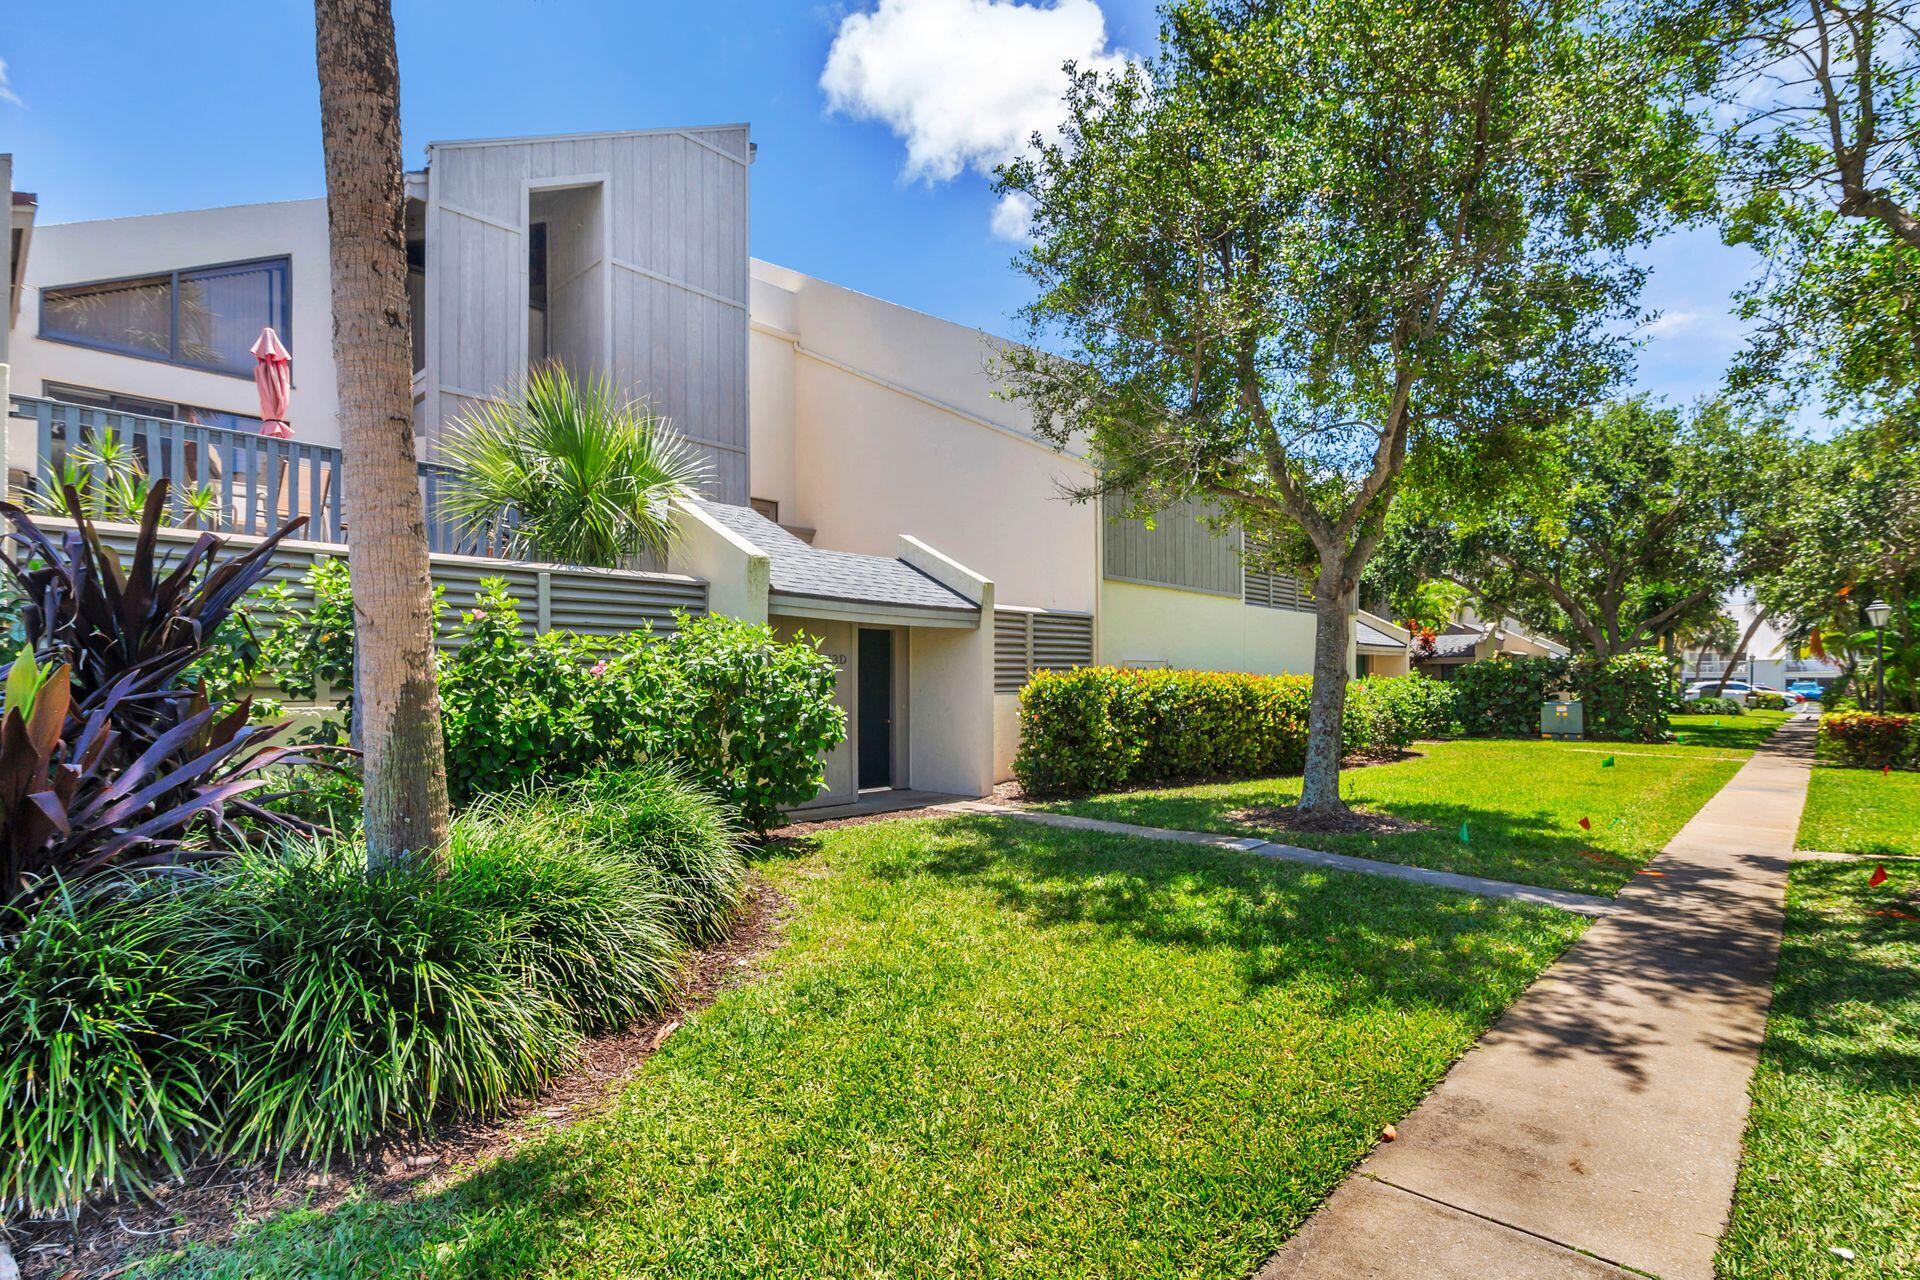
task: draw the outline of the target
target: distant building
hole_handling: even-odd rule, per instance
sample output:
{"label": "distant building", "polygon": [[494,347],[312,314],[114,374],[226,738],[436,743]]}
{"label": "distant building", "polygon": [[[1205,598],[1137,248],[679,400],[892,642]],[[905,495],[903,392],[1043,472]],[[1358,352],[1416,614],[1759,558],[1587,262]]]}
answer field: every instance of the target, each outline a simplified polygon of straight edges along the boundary
{"label": "distant building", "polygon": [[1463,607],[1454,621],[1435,634],[1432,653],[1427,654],[1419,644],[1414,647],[1411,658],[1414,669],[1440,680],[1451,680],[1460,667],[1500,655],[1540,657],[1567,657],[1572,652],[1567,646],[1529,631],[1516,618],[1504,617],[1496,622],[1480,619],[1470,607]]}
{"label": "distant building", "polygon": [[[1688,682],[1718,679],[1724,672],[1729,679],[1743,680],[1754,686],[1783,690],[1794,681],[1813,680],[1825,688],[1839,681],[1842,669],[1830,661],[1802,654],[1772,622],[1762,621],[1736,664],[1733,655],[1706,648],[1683,653],[1683,679]],[[1755,601],[1750,592],[1730,595],[1723,603],[1726,614],[1734,620],[1737,636],[1744,635],[1754,619]]]}

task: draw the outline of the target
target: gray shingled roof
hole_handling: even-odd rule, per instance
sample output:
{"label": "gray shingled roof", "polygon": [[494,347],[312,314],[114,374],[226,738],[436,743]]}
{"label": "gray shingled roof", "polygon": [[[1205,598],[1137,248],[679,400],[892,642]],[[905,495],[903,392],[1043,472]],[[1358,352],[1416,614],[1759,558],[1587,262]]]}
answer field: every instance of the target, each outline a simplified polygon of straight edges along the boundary
{"label": "gray shingled roof", "polygon": [[1357,645],[1403,649],[1407,647],[1405,642],[1372,625],[1362,618],[1356,618],[1355,638]]}
{"label": "gray shingled roof", "polygon": [[1456,623],[1435,637],[1433,659],[1456,658],[1471,658],[1477,645],[1485,638],[1485,630],[1468,624]]}
{"label": "gray shingled roof", "polygon": [[822,550],[811,546],[748,507],[697,500],[700,509],[729,530],[745,539],[769,557],[772,592],[836,600],[977,613],[978,605],[901,560],[888,557]]}

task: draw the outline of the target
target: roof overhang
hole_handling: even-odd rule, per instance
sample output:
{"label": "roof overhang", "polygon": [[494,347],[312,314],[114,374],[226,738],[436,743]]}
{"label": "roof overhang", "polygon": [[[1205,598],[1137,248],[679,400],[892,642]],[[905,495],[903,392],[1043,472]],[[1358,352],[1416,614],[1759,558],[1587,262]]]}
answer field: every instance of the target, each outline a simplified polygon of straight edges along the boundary
{"label": "roof overhang", "polygon": [[973,629],[980,625],[979,607],[945,609],[886,602],[854,600],[770,590],[767,600],[768,614],[772,616],[851,622],[872,625]]}

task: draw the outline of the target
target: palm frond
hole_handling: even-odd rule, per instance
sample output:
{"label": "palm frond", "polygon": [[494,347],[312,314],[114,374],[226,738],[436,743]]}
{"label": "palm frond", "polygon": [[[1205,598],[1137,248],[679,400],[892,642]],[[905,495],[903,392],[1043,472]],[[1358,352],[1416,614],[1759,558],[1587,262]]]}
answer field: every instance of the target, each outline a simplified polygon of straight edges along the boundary
{"label": "palm frond", "polygon": [[618,568],[638,553],[665,554],[674,536],[670,500],[694,494],[708,477],[705,461],[667,422],[640,403],[619,395],[605,376],[579,380],[557,363],[537,368],[503,400],[483,404],[458,418],[440,447],[443,458],[454,470],[446,507],[455,524],[471,534],[511,525],[510,540],[524,553],[562,563]]}

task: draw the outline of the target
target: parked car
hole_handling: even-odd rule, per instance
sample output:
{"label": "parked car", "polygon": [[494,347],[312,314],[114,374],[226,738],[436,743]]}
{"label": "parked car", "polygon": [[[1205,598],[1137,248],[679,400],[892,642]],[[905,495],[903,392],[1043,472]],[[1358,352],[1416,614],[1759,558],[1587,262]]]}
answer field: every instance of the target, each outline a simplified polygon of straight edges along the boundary
{"label": "parked car", "polygon": [[1809,679],[1803,679],[1789,683],[1787,687],[1788,692],[1800,695],[1803,701],[1820,702],[1824,694],[1824,688],[1816,681]]}
{"label": "parked car", "polygon": [[1727,682],[1723,693],[1716,694],[1719,682],[1715,680],[1701,680],[1688,685],[1684,696],[1689,699],[1716,696],[1724,696],[1744,705],[1748,704],[1750,693],[1772,693],[1783,697],[1789,706],[1796,706],[1806,701],[1806,697],[1792,689],[1784,690],[1754,684],[1740,680],[1731,680]]}

